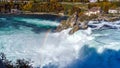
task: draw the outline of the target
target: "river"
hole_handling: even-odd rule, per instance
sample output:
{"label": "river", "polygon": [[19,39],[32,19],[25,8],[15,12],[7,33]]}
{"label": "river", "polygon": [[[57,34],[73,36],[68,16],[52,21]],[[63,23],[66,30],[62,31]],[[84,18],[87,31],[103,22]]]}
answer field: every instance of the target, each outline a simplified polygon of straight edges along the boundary
{"label": "river", "polygon": [[34,62],[30,63],[35,67],[46,68],[120,68],[119,63],[120,65],[120,31],[119,27],[120,25],[120,21],[115,21],[117,22],[112,23],[101,21],[101,23],[96,23],[90,22],[89,24],[89,28],[85,30],[80,30],[76,32],[72,35],[69,35],[68,33],[70,29],[64,30],[60,32],[54,32],[55,28],[58,26],[60,21],[66,18],[62,17],[47,15],[40,16],[30,15],[1,15],[0,18],[0,52],[2,52],[6,54],[6,57],[14,62],[17,59],[24,59],[29,60]]}

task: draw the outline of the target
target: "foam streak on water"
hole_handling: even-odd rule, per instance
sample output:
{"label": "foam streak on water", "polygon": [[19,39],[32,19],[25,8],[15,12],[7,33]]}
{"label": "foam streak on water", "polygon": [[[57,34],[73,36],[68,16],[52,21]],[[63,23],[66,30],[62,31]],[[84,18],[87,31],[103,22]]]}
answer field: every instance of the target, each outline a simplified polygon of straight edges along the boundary
{"label": "foam streak on water", "polygon": [[18,18],[14,18],[14,20],[18,21],[27,22],[25,23],[35,24],[39,26],[39,25],[48,26],[58,26],[59,24],[60,23],[53,21],[55,22],[45,20],[39,19],[30,19]]}

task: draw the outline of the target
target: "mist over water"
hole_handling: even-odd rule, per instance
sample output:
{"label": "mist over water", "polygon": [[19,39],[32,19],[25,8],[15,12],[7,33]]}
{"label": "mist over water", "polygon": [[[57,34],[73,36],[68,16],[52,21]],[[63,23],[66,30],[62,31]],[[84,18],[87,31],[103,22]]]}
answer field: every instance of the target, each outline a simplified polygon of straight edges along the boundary
{"label": "mist over water", "polygon": [[[54,30],[59,24],[59,20],[57,19],[55,20],[47,18],[47,19],[35,17],[25,16],[13,16],[9,17],[5,16],[1,16],[0,19],[0,52],[2,52],[6,54],[7,58],[14,61],[14,60],[19,59],[24,59],[33,61],[33,63],[32,63],[34,67],[47,68],[120,68],[119,63],[120,65],[120,38],[119,21],[116,21],[114,25],[114,23],[111,24],[103,21],[100,23],[94,22],[96,23],[90,22],[89,27],[89,28],[85,30],[80,30],[73,34],[74,35],[69,35],[68,33],[70,29],[65,30],[56,33],[51,31],[51,30],[55,31]],[[55,18],[57,17],[52,17]]]}

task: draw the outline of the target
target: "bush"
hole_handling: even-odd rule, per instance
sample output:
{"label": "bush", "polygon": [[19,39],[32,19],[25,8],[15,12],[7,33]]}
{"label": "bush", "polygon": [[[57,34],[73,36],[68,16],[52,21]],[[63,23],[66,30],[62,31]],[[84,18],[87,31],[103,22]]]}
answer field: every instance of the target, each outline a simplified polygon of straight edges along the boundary
{"label": "bush", "polygon": [[26,61],[25,59],[19,59],[15,61],[17,62],[14,63],[6,58],[5,54],[4,53],[0,53],[0,60],[1,60],[4,67],[7,68],[33,68],[31,64],[30,65],[30,61]]}

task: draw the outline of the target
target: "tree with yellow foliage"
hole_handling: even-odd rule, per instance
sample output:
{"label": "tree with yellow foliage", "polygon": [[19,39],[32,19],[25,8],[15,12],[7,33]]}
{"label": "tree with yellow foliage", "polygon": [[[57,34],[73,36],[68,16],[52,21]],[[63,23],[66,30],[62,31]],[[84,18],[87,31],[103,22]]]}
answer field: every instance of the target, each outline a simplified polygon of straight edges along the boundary
{"label": "tree with yellow foliage", "polygon": [[108,13],[108,11],[112,5],[110,2],[103,2],[101,5],[102,10],[106,13]]}
{"label": "tree with yellow foliage", "polygon": [[31,2],[29,2],[23,6],[23,10],[26,11],[30,11],[33,5],[33,4],[32,0]]}

